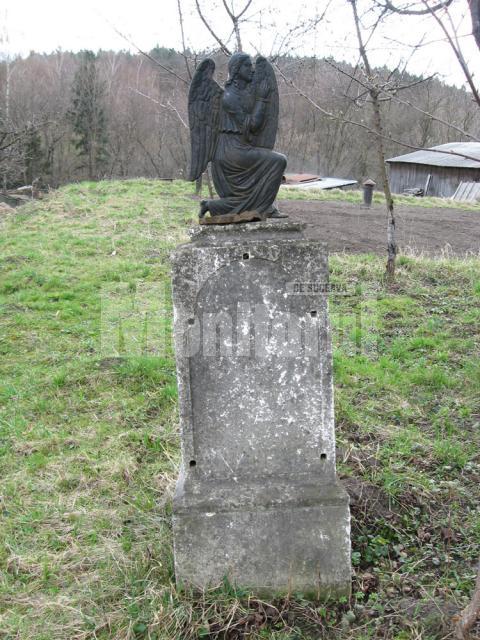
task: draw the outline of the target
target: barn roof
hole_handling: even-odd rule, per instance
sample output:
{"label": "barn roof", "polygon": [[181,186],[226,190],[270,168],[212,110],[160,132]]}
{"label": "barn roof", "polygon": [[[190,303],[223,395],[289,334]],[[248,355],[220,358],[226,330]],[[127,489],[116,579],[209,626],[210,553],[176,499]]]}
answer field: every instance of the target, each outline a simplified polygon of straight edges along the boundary
{"label": "barn roof", "polygon": [[[453,142],[435,146],[427,150],[421,150],[388,159],[387,162],[395,162],[419,164],[447,167],[476,168],[480,168],[480,143],[474,142]],[[462,154],[469,157],[464,157],[454,154]]]}

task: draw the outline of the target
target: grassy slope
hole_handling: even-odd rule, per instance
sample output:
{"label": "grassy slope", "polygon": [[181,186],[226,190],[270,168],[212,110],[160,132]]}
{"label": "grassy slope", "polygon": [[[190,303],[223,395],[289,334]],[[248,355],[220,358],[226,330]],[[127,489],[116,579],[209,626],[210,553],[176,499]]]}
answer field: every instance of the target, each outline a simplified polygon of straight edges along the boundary
{"label": "grassy slope", "polygon": [[[43,640],[83,638],[177,638],[216,637],[220,629],[231,628],[223,637],[236,638],[250,630],[252,638],[296,638],[340,635],[360,639],[376,633],[385,638],[443,637],[438,612],[463,605],[473,583],[473,562],[480,540],[479,500],[480,496],[479,420],[480,374],[479,342],[480,260],[430,260],[400,257],[396,289],[387,293],[380,284],[384,260],[373,256],[331,256],[332,283],[345,284],[353,296],[331,295],[331,312],[335,338],[336,419],[341,473],[353,496],[354,595],[351,602],[326,606],[304,602],[299,594],[272,607],[240,597],[229,585],[200,599],[174,591],[170,523],[171,495],[179,462],[174,361],[170,352],[163,358],[133,357],[117,361],[100,354],[100,300],[104,288],[125,281],[133,291],[138,282],[169,284],[168,251],[184,238],[197,207],[184,184],[135,181],[72,185],[35,204],[0,219],[0,631],[0,637]],[[363,327],[357,325],[361,307]]]}

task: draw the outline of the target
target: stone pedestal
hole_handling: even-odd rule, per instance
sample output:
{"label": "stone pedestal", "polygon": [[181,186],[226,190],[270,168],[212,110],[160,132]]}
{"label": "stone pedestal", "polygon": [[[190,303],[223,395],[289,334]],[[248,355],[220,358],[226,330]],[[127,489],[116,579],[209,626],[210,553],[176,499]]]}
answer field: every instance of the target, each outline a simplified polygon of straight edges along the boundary
{"label": "stone pedestal", "polygon": [[216,585],[226,576],[232,583],[269,594],[301,591],[320,598],[350,594],[350,524],[348,496],[336,479],[331,346],[327,304],[328,262],[324,244],[303,238],[303,225],[273,221],[252,224],[196,228],[189,243],[176,250],[173,265],[174,330],[176,347],[183,462],[174,500],[174,545],[176,581],[200,588]]}

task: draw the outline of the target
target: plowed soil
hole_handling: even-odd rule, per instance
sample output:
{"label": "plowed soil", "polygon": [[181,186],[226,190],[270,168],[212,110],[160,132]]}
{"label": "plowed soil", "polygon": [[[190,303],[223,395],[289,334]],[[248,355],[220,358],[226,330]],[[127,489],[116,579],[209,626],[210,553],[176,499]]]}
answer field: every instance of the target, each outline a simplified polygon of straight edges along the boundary
{"label": "plowed soil", "polygon": [[[363,209],[357,204],[333,201],[284,200],[278,203],[282,212],[287,213],[292,221],[299,221],[307,223],[307,236],[323,240],[328,244],[330,252],[342,252],[357,253],[372,252],[384,255],[386,248],[387,215],[384,205],[373,205],[371,209]],[[397,205],[396,210],[396,221],[397,241],[401,252],[413,251],[431,255],[443,254],[461,256],[480,253],[480,212],[458,209]]]}

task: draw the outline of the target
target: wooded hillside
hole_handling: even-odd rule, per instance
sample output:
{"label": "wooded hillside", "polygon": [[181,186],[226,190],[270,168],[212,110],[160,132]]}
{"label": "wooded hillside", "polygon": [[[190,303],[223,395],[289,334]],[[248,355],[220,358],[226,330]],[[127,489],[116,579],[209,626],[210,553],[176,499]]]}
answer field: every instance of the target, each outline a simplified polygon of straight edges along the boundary
{"label": "wooded hillside", "polygon": [[[0,62],[0,173],[3,187],[14,187],[37,180],[52,187],[80,179],[120,178],[142,176],[163,178],[184,177],[188,163],[189,147],[187,104],[188,80],[182,55],[172,50],[157,48],[149,53],[161,66],[139,54],[107,51],[74,53],[61,51],[51,54],[31,53],[29,57]],[[359,127],[329,118],[313,108],[298,92],[279,77],[281,112],[277,148],[288,156],[288,170],[356,178],[377,177],[376,157],[372,149],[372,135]],[[385,106],[386,133],[396,139],[421,148],[461,139],[461,135],[430,115],[470,132],[478,131],[480,115],[468,92],[445,85],[436,78],[425,80],[383,68],[376,71],[381,77],[409,86],[398,94],[402,102],[392,99]],[[317,59],[282,58],[276,62],[286,77],[294,78],[296,87],[334,114],[342,113],[345,118],[369,123],[370,108],[352,76],[362,72],[344,63]],[[226,57],[217,56],[217,80],[222,84],[226,77]],[[387,141],[387,155],[396,155],[409,149]]]}

